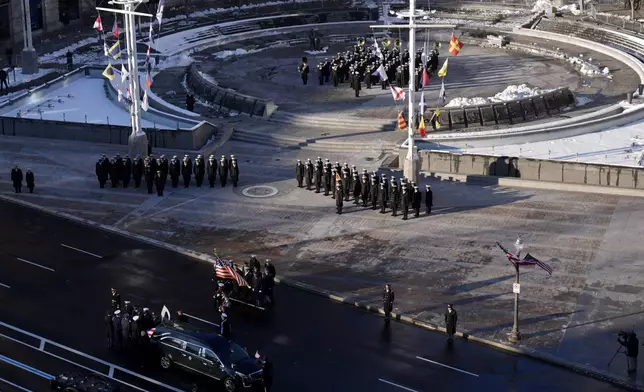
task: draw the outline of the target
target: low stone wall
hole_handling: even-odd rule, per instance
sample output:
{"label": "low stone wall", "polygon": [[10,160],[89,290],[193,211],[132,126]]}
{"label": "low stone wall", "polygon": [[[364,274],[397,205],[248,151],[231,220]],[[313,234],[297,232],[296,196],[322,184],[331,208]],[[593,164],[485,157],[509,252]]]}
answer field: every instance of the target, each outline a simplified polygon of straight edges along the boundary
{"label": "low stone wall", "polygon": [[[484,155],[462,154],[430,150],[420,150],[419,154],[421,171],[437,173],[446,173],[462,175],[509,177],[533,181],[543,181],[560,183],[615,187],[629,189],[644,189],[644,168],[563,161],[548,160],[514,157],[503,157]],[[399,166],[401,169],[407,152],[407,148],[401,148],[399,152]]]}

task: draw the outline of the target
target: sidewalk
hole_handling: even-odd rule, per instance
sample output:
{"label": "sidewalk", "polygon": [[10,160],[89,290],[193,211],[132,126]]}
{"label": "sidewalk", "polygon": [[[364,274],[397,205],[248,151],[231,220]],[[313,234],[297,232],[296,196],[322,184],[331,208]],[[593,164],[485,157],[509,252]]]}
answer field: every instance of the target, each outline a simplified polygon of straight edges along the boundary
{"label": "sidewalk", "polygon": [[[95,159],[103,152],[111,155],[125,152],[121,146],[93,146],[80,143],[4,138],[0,144],[0,191],[5,197],[28,202],[206,254],[216,247],[222,256],[241,262],[253,254],[273,260],[280,275],[335,295],[349,302],[379,307],[383,284],[390,282],[397,293],[395,311],[426,325],[442,325],[441,311],[449,301],[459,313],[459,330],[474,337],[505,344],[512,321],[514,271],[494,244],[499,240],[509,248],[520,233],[532,255],[552,265],[556,272],[550,277],[541,270],[522,270],[520,327],[524,338],[520,346],[523,350],[535,349],[571,363],[584,364],[603,371],[617,348],[616,333],[621,330],[641,331],[644,324],[642,263],[642,246],[644,200],[615,196],[512,189],[428,180],[434,190],[434,214],[406,220],[345,204],[345,214],[336,216],[334,201],[319,194],[295,188],[293,159],[306,159],[306,152],[273,150],[229,141],[216,154],[235,154],[240,161],[241,183],[240,188],[167,189],[166,197],[148,196],[143,189],[99,189],[93,173]],[[35,170],[36,194],[13,194],[9,180],[10,167],[16,163]],[[364,156],[334,156],[328,158],[374,170],[380,161],[366,161]],[[610,370],[614,376],[625,376],[625,358],[618,357]],[[266,194],[271,188],[247,188],[259,186],[276,188],[277,194],[266,198],[244,196]],[[183,155],[180,151],[154,151],[158,155]]]}

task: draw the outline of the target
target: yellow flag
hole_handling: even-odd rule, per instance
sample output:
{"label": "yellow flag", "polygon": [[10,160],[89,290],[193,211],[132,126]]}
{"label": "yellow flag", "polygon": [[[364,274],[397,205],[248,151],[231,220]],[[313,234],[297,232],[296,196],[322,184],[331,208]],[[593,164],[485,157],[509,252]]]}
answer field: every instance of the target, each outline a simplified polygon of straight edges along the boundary
{"label": "yellow flag", "polygon": [[434,124],[436,129],[440,129],[441,125],[439,121],[440,111],[441,110],[437,108],[435,112],[433,118],[434,120]]}
{"label": "yellow flag", "polygon": [[335,177],[337,182],[341,182],[342,180],[342,178],[338,172],[336,172],[336,177]]}
{"label": "yellow flag", "polygon": [[446,59],[443,65],[440,69],[437,74],[438,77],[445,77],[447,74],[448,64],[448,60],[450,59]]}
{"label": "yellow flag", "polygon": [[114,71],[113,71],[111,63],[105,68],[105,69],[102,74],[105,77],[110,80],[113,80],[115,77]]}

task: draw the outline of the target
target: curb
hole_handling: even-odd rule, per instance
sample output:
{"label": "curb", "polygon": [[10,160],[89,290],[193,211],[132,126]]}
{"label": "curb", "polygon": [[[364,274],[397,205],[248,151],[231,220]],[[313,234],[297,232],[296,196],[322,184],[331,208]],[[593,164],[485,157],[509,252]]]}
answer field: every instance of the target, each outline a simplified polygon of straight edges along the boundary
{"label": "curb", "polygon": [[[635,384],[625,377],[615,375],[597,368],[562,359],[558,357],[538,350],[520,346],[514,346],[474,336],[458,331],[455,336],[461,339],[474,342],[511,353],[526,356],[550,364],[555,365],[598,380],[606,382],[627,390],[644,392],[644,385]],[[215,259],[203,253],[189,250],[185,248],[160,241],[144,236],[75,216],[67,213],[61,212],[26,201],[20,200],[4,195],[0,195],[0,200],[24,207],[28,207],[52,216],[64,219],[132,239],[138,240],[142,242],[200,260],[214,264]],[[356,302],[346,298],[338,296],[327,290],[317,288],[313,286],[290,278],[276,277],[276,283],[305,291],[320,296],[325,297],[333,301],[351,306],[384,316],[384,309],[379,307],[360,302]],[[418,320],[400,313],[391,312],[391,317],[397,321],[432,331],[446,333],[445,328],[437,325]]]}

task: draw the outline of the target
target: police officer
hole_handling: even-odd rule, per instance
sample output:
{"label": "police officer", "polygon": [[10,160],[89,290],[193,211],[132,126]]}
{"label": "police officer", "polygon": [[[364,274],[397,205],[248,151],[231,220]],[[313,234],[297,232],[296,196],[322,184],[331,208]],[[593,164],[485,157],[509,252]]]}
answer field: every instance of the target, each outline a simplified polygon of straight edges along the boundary
{"label": "police officer", "polygon": [[303,163],[298,158],[296,165],[296,178],[298,185],[299,188],[303,188],[304,174],[305,169]]}
{"label": "police officer", "polygon": [[315,193],[320,193],[321,188],[322,184],[323,170],[323,163],[320,157],[318,157],[315,163],[314,168],[314,176],[315,186],[316,190]]}
{"label": "police officer", "polygon": [[418,187],[419,186],[414,186],[413,199],[412,206],[414,209],[414,217],[419,217],[421,205],[422,195]]}
{"label": "police officer", "polygon": [[353,191],[354,203],[355,205],[359,205],[361,195],[362,191],[362,185],[358,174],[356,170],[355,172],[354,170],[352,179]]}
{"label": "police officer", "polygon": [[222,313],[221,316],[220,331],[220,335],[226,339],[230,339],[231,335],[231,327],[229,319],[228,321],[228,316],[226,313]]}
{"label": "police officer", "polygon": [[145,158],[144,165],[144,173],[148,194],[152,194],[153,192],[152,191],[154,182],[154,178],[156,173],[153,171],[152,164],[153,159],[149,156]]}
{"label": "police officer", "polygon": [[426,211],[427,215],[430,215],[433,204],[433,193],[430,185],[426,185],[425,200]]}
{"label": "police officer", "polygon": [[153,154],[149,154],[150,162],[152,168],[152,172],[156,174],[156,173],[158,170],[158,165],[157,160],[154,156]]}
{"label": "police officer", "polygon": [[234,159],[234,156],[232,156],[230,169],[230,173],[231,181],[233,185],[233,187],[237,187],[239,178],[239,167],[236,159]]}
{"label": "police officer", "polygon": [[409,196],[408,198],[409,191],[407,185],[408,184],[404,184],[402,188],[403,189],[402,198],[401,196],[402,202],[403,216],[402,220],[406,220],[408,219],[409,205]]}
{"label": "police officer", "polygon": [[331,75],[331,63],[328,58],[325,58],[325,62],[323,64],[324,81],[327,83],[328,83]]}
{"label": "police officer", "polygon": [[397,183],[395,181],[392,183],[391,196],[391,202],[392,216],[397,216],[397,213],[398,207],[400,203],[400,191],[399,191]]}
{"label": "police officer", "polygon": [[214,188],[215,183],[216,179],[217,169],[217,162],[214,155],[210,155],[208,160],[207,169],[207,175],[210,188]]}
{"label": "police officer", "polygon": [[219,171],[220,183],[221,187],[225,187],[227,182],[228,175],[229,169],[229,163],[225,156],[226,155],[222,155],[220,159],[219,167]]}
{"label": "police officer", "polygon": [[185,155],[182,161],[181,172],[183,179],[184,188],[189,188],[190,183],[193,170],[192,163],[192,162],[188,155]]}
{"label": "police officer", "polygon": [[177,156],[176,155],[171,158],[171,159],[169,163],[168,171],[170,176],[172,189],[173,188],[177,188],[178,185],[181,172],[181,164]]}
{"label": "police officer", "polygon": [[144,172],[144,164],[142,158],[138,155],[134,158],[133,165],[133,174],[134,184],[135,188],[140,188],[141,182]]}
{"label": "police officer", "polygon": [[395,296],[394,292],[391,288],[390,284],[386,284],[383,293],[383,306],[385,314],[385,321],[389,321],[391,313],[393,309],[393,305],[395,300]]}
{"label": "police officer", "polygon": [[159,197],[163,196],[163,194],[165,183],[163,180],[162,173],[159,169],[156,174],[155,181],[157,193]]}
{"label": "police officer", "polygon": [[132,161],[128,155],[125,155],[125,158],[123,166],[123,187],[126,188],[128,187],[131,180],[132,174]]}
{"label": "police officer", "polygon": [[367,207],[368,199],[369,201],[370,189],[370,182],[369,177],[366,170],[365,169],[362,175],[362,195],[361,193],[362,201],[362,205],[363,207]]}
{"label": "police officer", "polygon": [[377,208],[378,196],[379,189],[378,188],[377,177],[373,176],[371,178],[370,192],[369,196],[371,201],[372,209],[372,210],[376,210]]}
{"label": "police officer", "polygon": [[202,155],[200,154],[196,157],[194,167],[194,173],[197,187],[200,188],[203,183],[203,181],[205,174],[205,162]]}
{"label": "police officer", "polygon": [[310,159],[307,159],[306,165],[306,169],[305,173],[306,175],[306,186],[307,190],[311,190],[312,183],[314,174],[314,166]]}
{"label": "police officer", "polygon": [[343,186],[341,182],[337,182],[336,185],[336,195],[337,193],[336,202],[337,214],[342,214],[343,204],[343,200],[342,195],[343,191],[342,188]]}
{"label": "police officer", "polygon": [[29,193],[33,193],[33,192],[35,185],[35,178],[33,173],[31,169],[27,169],[25,177],[26,183],[29,190]]}
{"label": "police officer", "polygon": [[166,184],[169,171],[169,162],[166,156],[165,155],[161,155],[158,169],[161,173],[164,185]]}

